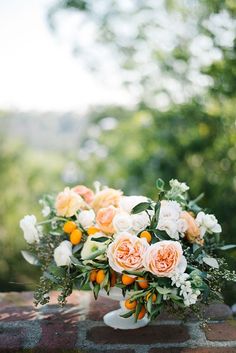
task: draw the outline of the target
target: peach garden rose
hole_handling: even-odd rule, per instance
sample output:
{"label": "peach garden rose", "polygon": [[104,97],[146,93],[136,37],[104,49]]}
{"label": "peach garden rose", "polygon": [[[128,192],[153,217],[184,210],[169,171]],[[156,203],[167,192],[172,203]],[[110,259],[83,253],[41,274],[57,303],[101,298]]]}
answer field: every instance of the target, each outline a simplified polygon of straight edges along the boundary
{"label": "peach garden rose", "polygon": [[57,196],[55,203],[56,213],[58,216],[62,216],[69,217],[73,216],[78,210],[84,206],[84,202],[82,198],[78,194],[68,187],[66,187],[63,192],[60,192]]}
{"label": "peach garden rose", "polygon": [[176,272],[184,272],[186,268],[187,264],[185,257],[183,255],[182,247],[179,242],[170,240],[171,241],[161,241],[154,244],[150,246],[144,256],[143,264],[145,269],[155,275],[159,277],[170,277]]}
{"label": "peach garden rose", "polygon": [[113,219],[117,213],[117,209],[115,207],[111,206],[108,207],[99,209],[99,210],[96,217],[96,222],[100,230],[101,229],[103,232],[108,233],[114,233]]}
{"label": "peach garden rose", "polygon": [[90,189],[83,185],[79,185],[75,186],[72,190],[78,194],[83,198],[85,202],[89,204],[93,201],[94,197],[94,192]]}
{"label": "peach garden rose", "polygon": [[110,206],[118,207],[122,193],[120,190],[118,190],[110,188],[106,188],[102,190],[95,194],[93,201],[91,205],[95,211],[96,213],[100,208],[104,208]]}
{"label": "peach garden rose", "polygon": [[130,271],[134,271],[143,268],[143,257],[147,250],[149,246],[145,238],[139,238],[127,232],[123,232],[116,236],[113,242],[108,246],[107,255],[111,268],[117,272],[121,273],[125,270]]}
{"label": "peach garden rose", "polygon": [[200,238],[200,230],[194,218],[189,212],[185,211],[184,210],[181,214],[180,218],[184,220],[185,221],[187,225],[187,229],[185,233],[187,240],[192,243],[197,242]]}

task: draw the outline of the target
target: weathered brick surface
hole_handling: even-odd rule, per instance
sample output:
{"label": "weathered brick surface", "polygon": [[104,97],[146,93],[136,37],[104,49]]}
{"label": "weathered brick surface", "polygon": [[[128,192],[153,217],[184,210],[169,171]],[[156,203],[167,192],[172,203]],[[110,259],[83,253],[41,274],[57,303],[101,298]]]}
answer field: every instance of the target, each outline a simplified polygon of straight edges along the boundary
{"label": "weathered brick surface", "polygon": [[230,347],[222,347],[218,348],[214,347],[206,347],[192,348],[174,347],[172,348],[163,348],[165,349],[159,348],[153,348],[149,350],[149,353],[236,353],[236,348]]}
{"label": "weathered brick surface", "polygon": [[203,309],[205,317],[210,318],[209,329],[201,330],[195,317],[190,316],[186,323],[181,323],[177,317],[165,312],[161,314],[157,321],[146,327],[136,330],[115,330],[104,325],[102,319],[104,314],[119,307],[118,302],[102,297],[95,301],[91,292],[82,292],[74,291],[68,300],[68,304],[62,309],[57,304],[58,292],[51,292],[51,304],[35,309],[33,305],[33,293],[0,293],[0,353],[21,353],[25,352],[34,353],[142,353],[236,353],[236,321],[232,318],[230,309],[225,304],[215,304]]}
{"label": "weathered brick surface", "polygon": [[149,344],[161,342],[167,342],[165,343],[176,342],[183,342],[189,339],[188,331],[186,326],[182,325],[162,325],[158,326],[148,326],[140,329],[134,330],[115,330],[109,327],[94,327],[89,330],[87,336],[88,339],[96,343],[105,344],[110,343],[114,344],[118,343],[129,344]]}
{"label": "weathered brick surface", "polygon": [[25,334],[25,329],[19,328],[15,328],[11,327],[13,328],[1,329],[0,332],[0,352],[8,353],[9,352],[14,352],[18,353],[22,347],[23,345]]}
{"label": "weathered brick surface", "polygon": [[205,331],[206,336],[208,340],[213,341],[236,341],[236,321],[234,320],[228,320],[223,323],[219,323],[209,324],[209,326]]}
{"label": "weathered brick surface", "polygon": [[0,321],[4,321],[6,322],[11,321],[15,322],[16,321],[23,320],[27,320],[27,321],[35,319],[37,316],[37,311],[31,306],[27,306],[19,307],[13,306],[15,307],[6,307],[5,309],[3,308],[0,309]]}
{"label": "weathered brick surface", "polygon": [[41,334],[41,338],[37,346],[36,352],[45,350],[50,352],[59,351],[63,349],[66,350],[74,349],[77,339],[78,328],[78,324],[73,316],[68,315],[53,315],[46,318],[48,319],[43,319],[41,323],[41,328],[42,332]]}

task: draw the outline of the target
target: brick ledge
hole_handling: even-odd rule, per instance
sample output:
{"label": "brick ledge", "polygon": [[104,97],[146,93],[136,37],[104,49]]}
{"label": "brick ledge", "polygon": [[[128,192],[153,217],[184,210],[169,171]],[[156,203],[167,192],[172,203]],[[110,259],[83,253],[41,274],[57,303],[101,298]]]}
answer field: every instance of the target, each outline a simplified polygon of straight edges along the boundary
{"label": "brick ledge", "polygon": [[205,316],[210,318],[209,330],[202,330],[197,321],[193,318],[185,323],[181,323],[176,317],[163,313],[157,321],[142,329],[126,331],[112,329],[104,325],[102,319],[104,314],[118,307],[118,302],[101,297],[96,303],[91,292],[75,291],[69,298],[68,303],[62,310],[56,303],[57,292],[52,292],[51,304],[46,306],[35,309],[32,305],[34,295],[30,292],[15,293],[17,292],[0,293],[0,352],[33,352],[37,353],[46,352],[58,352],[105,353],[212,353],[236,353],[236,322],[233,318],[230,308],[224,304],[214,304],[205,309]]}

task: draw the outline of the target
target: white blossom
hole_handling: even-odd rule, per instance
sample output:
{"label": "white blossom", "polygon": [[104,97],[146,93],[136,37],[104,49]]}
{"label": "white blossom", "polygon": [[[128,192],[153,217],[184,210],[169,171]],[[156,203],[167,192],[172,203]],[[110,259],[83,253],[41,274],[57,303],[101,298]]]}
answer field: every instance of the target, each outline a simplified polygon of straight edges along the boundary
{"label": "white blossom", "polygon": [[127,213],[123,212],[116,215],[115,216],[113,219],[113,225],[116,232],[123,232],[131,230],[131,229],[133,225],[133,221],[131,215]]}
{"label": "white blossom", "polygon": [[39,233],[37,227],[36,228],[37,221],[36,217],[33,215],[28,215],[21,219],[20,222],[20,227],[23,231],[25,240],[30,244],[32,244],[36,242],[39,242]]}
{"label": "white blossom", "polygon": [[202,293],[198,290],[197,290],[193,292],[190,292],[184,295],[184,302],[185,306],[189,306],[195,304],[197,301],[198,296]]}
{"label": "white blossom", "polygon": [[178,233],[176,221],[172,219],[167,217],[164,217],[160,219],[159,220],[157,227],[160,230],[162,230],[166,232],[172,239],[179,240],[179,233]]}
{"label": "white blossom", "polygon": [[186,283],[186,282],[189,277],[190,276],[186,273],[183,273],[175,272],[171,278],[172,284],[173,285],[174,285],[179,288],[180,287]]}
{"label": "white blossom", "polygon": [[178,194],[178,193],[181,194],[189,190],[189,186],[186,183],[182,182],[182,183],[177,180],[177,179],[171,179],[169,183],[172,189],[171,191],[173,191]]}
{"label": "white blossom", "polygon": [[41,212],[44,218],[45,217],[46,217],[50,214],[51,210],[49,206],[45,205],[42,210]]}
{"label": "white blossom", "polygon": [[211,234],[214,233],[219,233],[223,230],[222,229],[216,218],[213,214],[206,214],[203,212],[199,212],[196,218],[196,222],[200,229],[200,234],[202,238],[205,234],[207,232]]}
{"label": "white blossom", "polygon": [[66,241],[61,242],[59,246],[54,249],[54,259],[58,267],[59,266],[68,266],[71,264],[71,260],[70,258],[72,255],[72,245],[70,241],[64,240]]}
{"label": "white blossom", "polygon": [[132,221],[132,227],[135,232],[139,232],[143,230],[150,224],[150,220],[148,214],[144,211],[142,212],[137,214],[131,215]]}
{"label": "white blossom", "polygon": [[141,196],[122,196],[120,200],[119,207],[124,211],[130,214],[131,213],[133,208],[139,204],[143,202],[147,202],[147,197]]}
{"label": "white blossom", "polygon": [[92,226],[95,220],[95,213],[92,209],[90,210],[84,210],[79,213],[78,217],[78,221],[82,226],[84,229],[88,229],[91,225]]}

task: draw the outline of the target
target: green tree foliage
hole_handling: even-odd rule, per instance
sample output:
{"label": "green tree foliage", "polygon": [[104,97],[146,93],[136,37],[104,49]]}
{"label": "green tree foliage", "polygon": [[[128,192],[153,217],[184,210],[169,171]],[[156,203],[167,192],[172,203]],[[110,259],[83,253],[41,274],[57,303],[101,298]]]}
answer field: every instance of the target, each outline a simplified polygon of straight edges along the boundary
{"label": "green tree foliage", "polygon": [[1,197],[0,216],[0,247],[1,251],[0,266],[0,291],[18,290],[34,288],[34,284],[37,278],[36,274],[38,272],[25,262],[21,255],[20,251],[25,248],[25,242],[19,227],[19,220],[26,214],[35,214],[40,217],[39,210],[38,200],[45,191],[55,191],[62,186],[60,183],[60,175],[63,164],[61,158],[55,155],[47,154],[47,158],[39,152],[34,152],[13,140],[6,139],[6,137],[0,136],[0,193]]}

